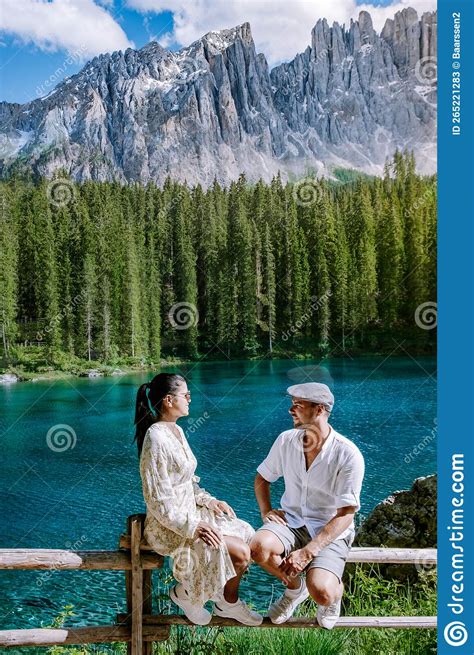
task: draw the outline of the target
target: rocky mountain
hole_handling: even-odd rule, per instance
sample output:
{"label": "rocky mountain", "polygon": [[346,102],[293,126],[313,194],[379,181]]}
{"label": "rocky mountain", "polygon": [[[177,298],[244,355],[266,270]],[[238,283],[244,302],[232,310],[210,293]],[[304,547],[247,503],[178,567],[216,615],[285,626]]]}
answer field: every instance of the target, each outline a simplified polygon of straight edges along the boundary
{"label": "rocky mountain", "polygon": [[351,167],[371,173],[381,172],[386,159],[397,147],[415,150],[419,170],[430,174],[436,168],[436,13],[424,13],[420,20],[415,10],[407,8],[387,21],[380,35],[374,30],[370,15],[364,11],[348,28],[319,19],[312,31],[310,47],[290,61],[270,70],[264,55],[256,52],[249,23],[218,32],[210,32],[190,46],[174,53],[153,42],[141,49],[102,55],[93,59],[77,74],[64,80],[48,95],[24,104],[0,103],[0,170],[4,176],[15,166],[29,166],[36,172],[50,177],[60,167],[79,180],[162,181],[169,175],[184,182],[210,184],[215,177],[224,184],[245,172],[250,180],[269,179],[280,170],[284,178],[311,171],[328,175],[334,166]]}

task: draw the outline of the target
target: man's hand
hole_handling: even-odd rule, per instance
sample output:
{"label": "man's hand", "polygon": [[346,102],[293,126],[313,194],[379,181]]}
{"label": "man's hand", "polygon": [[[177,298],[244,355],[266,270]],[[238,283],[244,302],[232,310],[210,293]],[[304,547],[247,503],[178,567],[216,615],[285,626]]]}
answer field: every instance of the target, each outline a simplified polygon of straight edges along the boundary
{"label": "man's hand", "polygon": [[224,501],[219,500],[215,499],[209,502],[208,508],[212,510],[217,516],[221,516],[225,513],[229,515],[231,518],[235,518],[236,514],[230,505]]}
{"label": "man's hand", "polygon": [[283,525],[287,525],[287,522],[284,511],[279,509],[273,509],[263,514],[262,515],[262,520],[264,523],[269,522],[274,522],[279,523]]}
{"label": "man's hand", "polygon": [[204,521],[201,521],[197,526],[193,538],[196,539],[201,539],[205,543],[210,546],[217,549],[223,542],[222,536],[219,531],[214,528],[211,524]]}
{"label": "man's hand", "polygon": [[288,576],[293,577],[302,572],[313,558],[314,556],[305,546],[303,548],[292,552],[289,556],[284,559],[279,566],[280,570]]}

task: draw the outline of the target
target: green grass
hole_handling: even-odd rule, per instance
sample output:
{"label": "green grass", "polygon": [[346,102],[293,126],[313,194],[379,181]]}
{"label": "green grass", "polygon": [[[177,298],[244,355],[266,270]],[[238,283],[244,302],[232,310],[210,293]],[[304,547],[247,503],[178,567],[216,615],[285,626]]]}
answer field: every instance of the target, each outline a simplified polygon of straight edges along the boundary
{"label": "green grass", "polygon": [[[436,651],[436,629],[352,629],[327,631],[319,629],[208,628],[173,626],[168,641],[154,644],[154,655],[374,655],[379,652],[385,655],[433,655]],[[351,574],[346,575],[342,615],[355,616],[436,616],[436,581],[433,572],[424,573],[415,584],[409,584],[383,579],[377,566],[370,567],[358,565]],[[117,643],[108,645],[90,645],[78,647],[21,648],[11,652],[15,655],[126,655],[126,645]],[[155,610],[164,613],[177,611],[167,600],[166,590],[171,577],[159,577]],[[59,627],[68,622],[73,615],[72,607],[68,606],[59,614],[52,627]],[[309,599],[298,610],[297,615],[315,617],[316,605]]]}

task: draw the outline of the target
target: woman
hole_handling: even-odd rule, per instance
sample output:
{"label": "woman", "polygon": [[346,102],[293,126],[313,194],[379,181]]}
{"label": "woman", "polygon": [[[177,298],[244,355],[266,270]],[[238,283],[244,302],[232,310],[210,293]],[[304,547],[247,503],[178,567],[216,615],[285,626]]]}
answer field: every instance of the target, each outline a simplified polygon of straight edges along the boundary
{"label": "woman", "polygon": [[217,500],[198,485],[199,478],[194,475],[197,464],[183,431],[176,423],[178,419],[189,414],[190,395],[185,378],[176,374],[159,373],[150,383],[141,385],[137,394],[135,421],[144,498],[147,506],[144,536],[156,552],[173,557],[173,575],[179,583],[170,590],[170,597],[194,624],[207,625],[212,615],[203,606],[209,600],[215,600],[214,613],[220,616],[233,618],[247,625],[260,625],[263,616],[251,610],[238,596],[240,580],[250,562],[249,544],[254,534],[253,528],[247,523],[237,518],[233,510],[226,502]]}

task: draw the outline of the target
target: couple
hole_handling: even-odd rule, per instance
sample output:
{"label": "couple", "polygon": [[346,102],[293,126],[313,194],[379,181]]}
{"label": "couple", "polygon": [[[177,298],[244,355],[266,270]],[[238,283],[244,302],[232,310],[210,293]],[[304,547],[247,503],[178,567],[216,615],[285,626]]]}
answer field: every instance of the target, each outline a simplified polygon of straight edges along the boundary
{"label": "couple", "polygon": [[[247,523],[239,518],[225,501],[218,500],[198,485],[200,479],[194,475],[197,463],[181,428],[175,422],[188,414],[191,397],[185,378],[176,374],[161,373],[138,389],[135,419],[143,492],[147,508],[144,536],[155,551],[173,558],[173,574],[178,583],[170,591],[170,597],[193,623],[207,626],[212,615],[204,606],[208,600],[214,601],[214,615],[235,619],[246,625],[260,625],[263,619],[262,615],[250,609],[239,597],[240,580],[252,560],[284,583],[286,591],[267,611],[274,624],[284,623],[309,595],[318,603],[317,620],[322,627],[332,629],[339,618],[343,589],[342,576],[346,560],[354,537],[354,514],[360,507],[359,498],[364,472],[364,459],[355,444],[333,430],[328,421],[335,399],[326,384],[308,383],[291,386],[288,390],[292,402],[289,412],[293,419],[294,429],[282,432],[257,470],[255,491],[263,522],[257,532]],[[270,485],[283,475],[285,486],[280,509],[272,509]]]}

